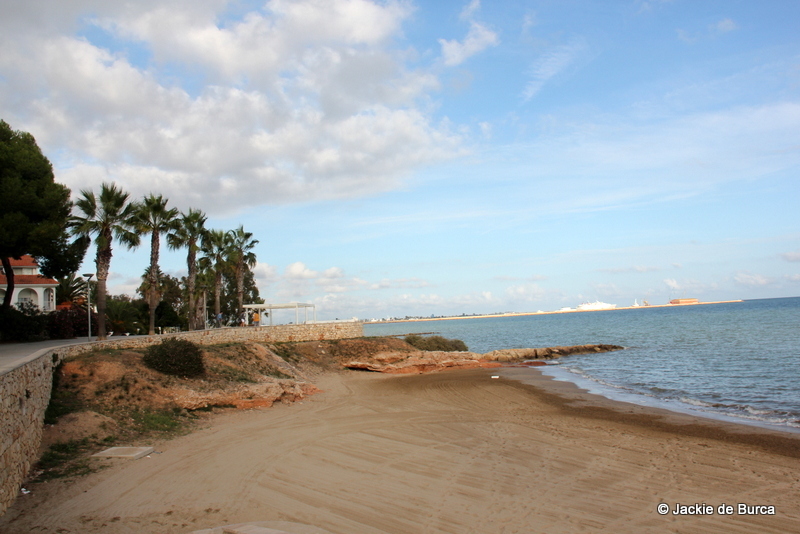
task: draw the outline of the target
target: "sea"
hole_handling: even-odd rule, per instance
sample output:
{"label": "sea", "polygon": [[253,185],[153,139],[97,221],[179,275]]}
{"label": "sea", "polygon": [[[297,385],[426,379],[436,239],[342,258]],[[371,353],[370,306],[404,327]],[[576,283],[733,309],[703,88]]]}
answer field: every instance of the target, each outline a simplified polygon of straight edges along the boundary
{"label": "sea", "polygon": [[435,334],[463,340],[473,352],[483,353],[498,349],[543,347],[597,343],[623,345],[625,350],[605,353],[564,357],[537,368],[557,380],[571,381],[590,392],[612,399],[713,418],[800,433],[800,297],[724,303],[595,311],[588,312],[387,323],[365,323],[363,332],[368,336],[401,335],[410,333]]}

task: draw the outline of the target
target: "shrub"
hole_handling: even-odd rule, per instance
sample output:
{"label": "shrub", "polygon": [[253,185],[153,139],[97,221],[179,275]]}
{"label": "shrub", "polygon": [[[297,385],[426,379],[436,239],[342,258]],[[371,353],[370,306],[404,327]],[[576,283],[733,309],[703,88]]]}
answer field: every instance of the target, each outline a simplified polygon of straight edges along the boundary
{"label": "shrub", "polygon": [[423,337],[414,333],[405,337],[405,342],[420,350],[431,351],[467,351],[468,347],[462,340],[454,339],[448,339],[441,336],[437,336]]}
{"label": "shrub", "polygon": [[149,346],[143,358],[143,363],[150,368],[165,374],[189,378],[204,374],[205,370],[201,351],[199,346],[187,340],[170,338],[163,340],[160,344]]}
{"label": "shrub", "polygon": [[[88,319],[86,310],[75,307],[67,309],[63,309],[47,314],[48,326],[48,331],[50,339],[71,339],[77,337],[86,337],[88,334]],[[97,318],[96,314],[92,313],[92,330],[96,335],[97,329]]]}
{"label": "shrub", "polygon": [[3,341],[13,341],[22,342],[39,341],[48,339],[47,330],[48,317],[39,310],[36,305],[25,303],[5,310],[0,309],[0,339]]}

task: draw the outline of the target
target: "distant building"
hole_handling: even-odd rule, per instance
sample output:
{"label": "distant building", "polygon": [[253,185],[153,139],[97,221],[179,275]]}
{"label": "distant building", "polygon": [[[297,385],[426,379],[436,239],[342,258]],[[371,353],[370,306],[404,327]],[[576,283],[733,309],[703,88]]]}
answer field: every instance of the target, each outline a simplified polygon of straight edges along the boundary
{"label": "distant building", "polygon": [[670,304],[677,305],[698,304],[699,302],[697,298],[681,298],[677,299],[674,299],[670,300]]}
{"label": "distant building", "polygon": [[[38,265],[32,256],[25,255],[18,260],[12,258],[11,263],[14,273],[14,293],[12,297],[12,304],[16,306],[25,303],[33,303],[42,311],[55,311],[55,298],[57,281],[40,275]],[[4,299],[7,291],[8,282],[6,277],[0,268],[0,300]]]}

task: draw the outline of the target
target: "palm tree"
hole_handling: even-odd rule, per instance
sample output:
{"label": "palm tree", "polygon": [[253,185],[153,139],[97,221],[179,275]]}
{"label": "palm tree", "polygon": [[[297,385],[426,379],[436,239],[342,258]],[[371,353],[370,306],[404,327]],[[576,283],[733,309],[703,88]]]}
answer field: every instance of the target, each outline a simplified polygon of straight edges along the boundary
{"label": "palm tree", "polygon": [[102,183],[99,198],[91,191],[82,189],[80,198],[74,203],[81,215],[71,217],[72,233],[87,239],[94,237],[96,248],[97,289],[98,333],[98,340],[106,339],[106,282],[108,277],[112,255],[112,243],[115,238],[130,249],[139,245],[139,236],[134,230],[133,221],[136,205],[129,202],[129,195],[114,184]]}
{"label": "palm tree", "polygon": [[187,247],[187,262],[188,274],[187,281],[188,303],[188,330],[197,330],[196,296],[196,284],[198,267],[196,255],[200,248],[200,243],[206,231],[204,226],[207,218],[202,211],[191,208],[188,213],[183,213],[179,224],[173,232],[167,235],[168,246],[173,250],[183,247]]}
{"label": "palm tree", "polygon": [[151,234],[150,268],[148,272],[148,279],[149,289],[148,293],[149,315],[149,335],[155,335],[155,311],[159,303],[161,295],[158,289],[159,285],[159,268],[158,264],[160,248],[160,235],[177,229],[179,211],[175,208],[167,208],[167,200],[160,195],[155,195],[151,193],[138,206],[135,219],[137,230],[141,233]]}
{"label": "palm tree", "polygon": [[56,304],[63,304],[68,302],[76,305],[82,301],[85,308],[87,283],[86,280],[75,275],[75,273],[71,273],[67,276],[62,278],[57,278],[58,284],[56,288]]}
{"label": "palm tree", "polygon": [[214,287],[215,305],[214,310],[215,318],[219,316],[221,311],[221,294],[223,273],[228,267],[228,262],[230,243],[230,239],[229,234],[221,230],[210,230],[202,237],[202,249],[214,272]]}
{"label": "palm tree", "polygon": [[136,305],[124,296],[116,297],[112,296],[107,303],[107,313],[109,325],[115,332],[124,333],[132,333],[137,334],[143,331],[143,326],[140,322],[139,315]]}
{"label": "palm tree", "polygon": [[237,315],[242,313],[243,309],[244,277],[246,269],[255,267],[257,260],[255,254],[251,251],[260,241],[252,239],[253,234],[245,231],[241,225],[239,228],[228,232],[230,242],[229,261],[234,271],[237,291],[237,300],[238,302]]}
{"label": "palm tree", "polygon": [[206,257],[201,257],[198,261],[198,270],[196,282],[196,289],[201,298],[196,301],[195,319],[195,323],[199,328],[201,324],[204,329],[208,319],[206,309],[208,294],[214,287],[215,277],[210,260]]}

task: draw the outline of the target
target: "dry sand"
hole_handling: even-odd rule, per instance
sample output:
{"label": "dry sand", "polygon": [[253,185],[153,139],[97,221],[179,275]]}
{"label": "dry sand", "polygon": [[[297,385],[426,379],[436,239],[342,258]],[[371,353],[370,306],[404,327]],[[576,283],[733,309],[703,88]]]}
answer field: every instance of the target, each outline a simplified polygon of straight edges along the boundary
{"label": "dry sand", "polygon": [[[139,460],[115,460],[111,468],[71,483],[53,482],[32,487],[0,520],[0,533],[184,533],[235,523],[270,521],[272,525],[310,524],[332,533],[504,533],[609,531],[618,533],[641,532],[800,533],[800,436],[704,420],[610,401],[584,394],[568,384],[553,382],[531,369],[480,369],[409,376],[392,376],[353,372],[327,375],[317,382],[324,392],[295,405],[224,414],[213,418],[208,428],[156,446],[158,453]],[[667,505],[705,503],[714,506],[714,515],[692,516],[658,515],[659,502]],[[775,515],[718,515],[718,505],[774,505]],[[511,378],[523,378],[535,385],[527,385]]]}

